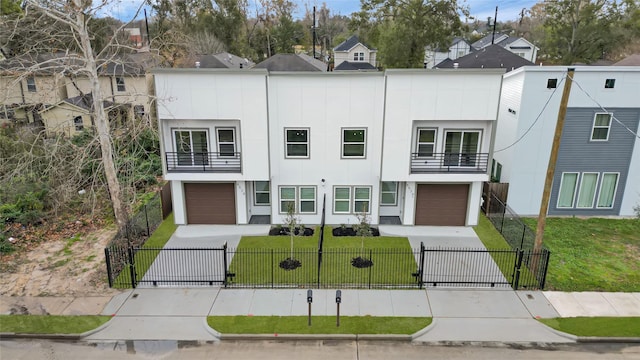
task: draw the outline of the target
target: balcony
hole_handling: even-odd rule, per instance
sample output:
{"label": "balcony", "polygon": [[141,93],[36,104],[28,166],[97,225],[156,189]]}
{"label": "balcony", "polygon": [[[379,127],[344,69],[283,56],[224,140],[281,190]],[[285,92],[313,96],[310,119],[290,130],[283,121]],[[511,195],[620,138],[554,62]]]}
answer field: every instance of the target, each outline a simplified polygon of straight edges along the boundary
{"label": "balcony", "polygon": [[167,152],[166,156],[167,172],[172,173],[180,172],[182,173],[186,172],[199,173],[205,172],[222,173],[241,173],[241,152],[216,152],[196,153],[174,152]]}
{"label": "balcony", "polygon": [[489,153],[434,153],[429,156],[418,153],[411,153],[411,174],[434,173],[486,173],[489,157]]}

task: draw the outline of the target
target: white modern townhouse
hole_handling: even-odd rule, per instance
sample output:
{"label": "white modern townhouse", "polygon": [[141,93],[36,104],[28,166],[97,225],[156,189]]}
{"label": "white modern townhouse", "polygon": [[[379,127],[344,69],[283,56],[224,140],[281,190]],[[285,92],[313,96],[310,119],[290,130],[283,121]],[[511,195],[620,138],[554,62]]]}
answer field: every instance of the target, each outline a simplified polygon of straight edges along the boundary
{"label": "white modern townhouse", "polygon": [[238,71],[213,69],[158,69],[154,72],[165,179],[171,182],[174,214],[176,224],[213,224],[282,223],[288,209],[292,208],[305,224],[320,224],[324,205],[327,224],[354,224],[358,213],[366,213],[373,224],[388,223],[411,225],[476,225],[478,220],[482,183],[487,180],[503,70],[388,70],[384,72],[270,72],[260,69]]}
{"label": "white modern townhouse", "polygon": [[[640,118],[640,67],[596,66],[576,66],[573,79],[554,176],[548,213],[557,216],[633,216],[633,207],[640,205],[640,138],[638,134]],[[542,67],[526,66],[504,75],[492,174],[495,179],[509,184],[507,204],[518,213],[524,215],[538,215],[563,89],[568,67]]]}

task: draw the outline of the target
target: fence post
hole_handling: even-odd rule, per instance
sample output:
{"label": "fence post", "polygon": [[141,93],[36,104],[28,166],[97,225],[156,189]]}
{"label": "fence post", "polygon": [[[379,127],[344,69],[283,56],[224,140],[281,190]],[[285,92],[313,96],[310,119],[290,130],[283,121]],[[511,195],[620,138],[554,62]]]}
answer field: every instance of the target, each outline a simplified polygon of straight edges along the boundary
{"label": "fence post", "polygon": [[137,283],[136,278],[135,266],[134,259],[134,251],[133,247],[128,247],[128,252],[130,271],[131,282],[132,288],[136,288]]}
{"label": "fence post", "polygon": [[500,232],[502,235],[503,229],[504,221],[506,210],[506,204],[503,203],[502,205],[503,209],[502,219],[501,223]]}
{"label": "fence post", "polygon": [[105,254],[107,271],[108,277],[108,283],[110,288],[113,288],[112,268],[111,264],[110,251],[108,247],[107,246],[104,250]]}
{"label": "fence post", "polygon": [[424,284],[423,280],[424,262],[425,252],[426,250],[423,242],[421,242],[420,247],[420,262],[418,272],[419,279],[418,277],[417,281],[418,279],[419,288],[422,289]]}
{"label": "fence post", "polygon": [[524,248],[523,245],[526,232],[527,227],[526,224],[523,223],[522,226],[523,224],[523,229],[522,233],[521,242],[520,248],[522,249]]}
{"label": "fence post", "polygon": [[274,270],[275,265],[274,260],[274,249],[271,249],[271,284],[271,288],[274,288],[274,274],[275,268]]}
{"label": "fence post", "polygon": [[542,278],[539,284],[540,284],[540,290],[543,290],[546,282],[546,279],[548,268],[550,257],[550,251],[546,249],[542,249],[544,254],[547,255],[544,257],[546,257],[543,269]]}
{"label": "fence post", "polygon": [[516,253],[517,255],[516,260],[515,275],[514,279],[513,288],[515,290],[517,290],[519,286],[519,281],[521,272],[521,268],[523,259],[524,251],[521,249],[516,249]]}
{"label": "fence post", "polygon": [[[369,266],[369,273],[368,288],[371,289],[371,285],[372,271],[373,266]],[[372,249],[370,249],[369,254],[369,261],[372,261]]]}
{"label": "fence post", "polygon": [[227,260],[227,242],[225,242],[223,246],[223,257],[224,277],[224,281],[223,283],[225,288],[227,287],[228,283],[228,278],[229,272]]}
{"label": "fence post", "polygon": [[148,209],[148,203],[144,205],[145,219],[146,221],[147,237],[150,237],[150,230],[148,216],[148,212],[147,207]]}

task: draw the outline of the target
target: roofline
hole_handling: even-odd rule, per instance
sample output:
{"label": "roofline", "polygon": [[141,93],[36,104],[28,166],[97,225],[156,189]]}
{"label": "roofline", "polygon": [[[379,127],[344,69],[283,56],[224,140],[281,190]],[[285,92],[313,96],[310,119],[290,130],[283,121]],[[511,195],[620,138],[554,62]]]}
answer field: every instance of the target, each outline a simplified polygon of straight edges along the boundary
{"label": "roofline", "polygon": [[536,65],[527,65],[514,70],[504,75],[505,78],[518,75],[518,74],[526,72],[533,72],[562,73],[566,72],[568,68],[574,68],[576,73],[585,72],[583,73],[589,72],[594,73],[598,72],[605,73],[636,72],[640,73],[640,66],[600,66],[578,65],[573,66],[569,65],[540,66]]}
{"label": "roofline", "polygon": [[425,74],[448,73],[454,73],[477,74],[504,74],[506,70],[505,68],[461,68],[456,69],[452,68],[446,68],[444,69],[389,69],[385,70],[385,73],[394,74],[394,73],[407,74]]}
{"label": "roofline", "polygon": [[264,75],[268,74],[268,70],[261,68],[240,69],[224,68],[154,68],[148,71],[152,74],[160,74],[183,73],[199,73],[197,74],[208,73],[231,74],[231,75],[244,74]]}

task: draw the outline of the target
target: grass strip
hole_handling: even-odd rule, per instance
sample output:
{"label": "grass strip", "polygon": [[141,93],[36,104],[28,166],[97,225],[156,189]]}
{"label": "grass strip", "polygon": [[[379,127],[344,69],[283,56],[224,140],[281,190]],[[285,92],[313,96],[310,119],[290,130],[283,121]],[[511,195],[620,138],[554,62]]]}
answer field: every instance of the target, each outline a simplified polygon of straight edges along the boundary
{"label": "grass strip", "polygon": [[80,334],[98,327],[110,320],[111,316],[95,316],[89,315],[73,316],[51,315],[0,315],[0,332],[5,332],[27,334]]}
{"label": "grass strip", "polygon": [[574,317],[570,318],[539,319],[539,321],[548,326],[560,331],[578,336],[601,337],[640,337],[640,317]]}
{"label": "grass strip", "polygon": [[312,316],[312,326],[308,326],[308,318],[303,316],[211,316],[206,319],[210,327],[224,334],[358,334],[412,334],[431,324],[433,318],[427,317],[383,317],[361,316],[348,316],[340,317],[340,327],[336,327],[336,316]]}

